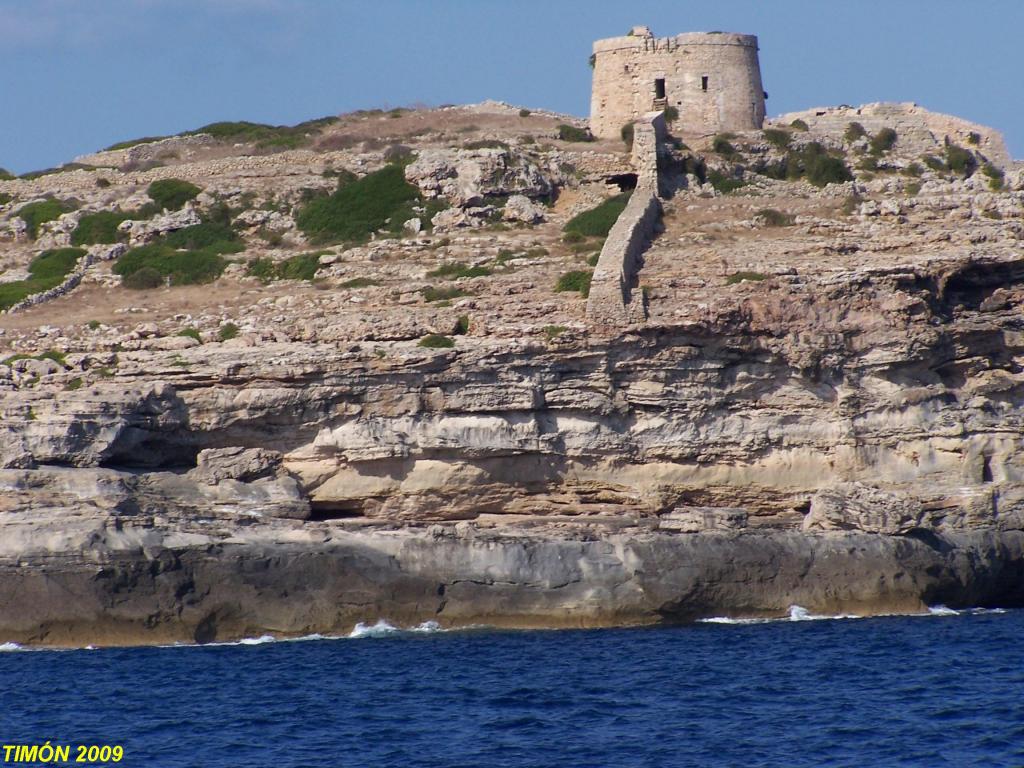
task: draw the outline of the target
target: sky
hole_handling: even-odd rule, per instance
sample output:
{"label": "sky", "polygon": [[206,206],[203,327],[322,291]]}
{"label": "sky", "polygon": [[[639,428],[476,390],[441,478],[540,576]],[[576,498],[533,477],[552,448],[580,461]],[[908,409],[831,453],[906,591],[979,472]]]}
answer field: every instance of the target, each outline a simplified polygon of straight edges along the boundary
{"label": "sky", "polygon": [[1004,131],[1012,156],[1024,158],[1024,69],[1019,35],[1024,26],[1024,0],[513,0],[0,0],[0,165],[18,173],[54,166],[121,140],[179,132],[220,120],[247,120],[283,124],[364,108],[475,102],[491,99],[585,116],[589,109],[590,71],[588,63],[592,40],[625,34],[632,25],[646,24],[660,37],[687,31],[720,30],[758,34],[769,116],[816,106],[912,100],[930,109],[954,114]]}

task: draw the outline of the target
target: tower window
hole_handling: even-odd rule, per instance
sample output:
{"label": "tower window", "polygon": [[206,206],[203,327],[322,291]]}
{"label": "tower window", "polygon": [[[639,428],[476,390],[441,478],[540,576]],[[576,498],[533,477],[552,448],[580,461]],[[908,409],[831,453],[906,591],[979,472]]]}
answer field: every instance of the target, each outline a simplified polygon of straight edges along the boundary
{"label": "tower window", "polygon": [[709,78],[710,77],[706,75],[701,77],[701,88],[704,92],[708,91]]}
{"label": "tower window", "polygon": [[666,97],[665,80],[664,78],[655,79],[655,99],[663,99]]}

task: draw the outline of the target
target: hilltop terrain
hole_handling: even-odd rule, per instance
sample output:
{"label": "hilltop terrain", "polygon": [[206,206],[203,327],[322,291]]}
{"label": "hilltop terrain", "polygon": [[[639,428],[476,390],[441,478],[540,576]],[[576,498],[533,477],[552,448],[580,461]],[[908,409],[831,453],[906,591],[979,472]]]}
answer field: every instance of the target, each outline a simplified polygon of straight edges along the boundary
{"label": "hilltop terrain", "polygon": [[0,181],[0,408],[0,642],[136,642],[346,630],[359,619],[573,625],[780,613],[793,601],[820,611],[918,610],[926,603],[1024,603],[1024,494],[1021,440],[1024,273],[1024,173],[993,130],[903,104],[823,109],[781,117],[758,131],[712,136],[672,135],[658,153],[663,215],[634,282],[643,311],[618,328],[586,322],[587,288],[606,235],[637,181],[629,141],[591,141],[583,122],[568,116],[488,102],[465,107],[359,112],[287,128],[223,122],[180,136],[128,142],[54,170]]}

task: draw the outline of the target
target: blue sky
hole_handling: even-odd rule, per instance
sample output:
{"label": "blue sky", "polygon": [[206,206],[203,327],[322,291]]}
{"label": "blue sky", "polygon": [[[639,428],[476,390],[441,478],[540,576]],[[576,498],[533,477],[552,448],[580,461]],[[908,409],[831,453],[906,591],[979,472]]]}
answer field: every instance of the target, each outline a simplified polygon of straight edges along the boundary
{"label": "blue sky", "polygon": [[912,101],[1002,129],[1015,157],[1024,157],[1024,91],[1020,35],[1024,25],[1024,0],[660,0],[230,0],[0,0],[0,166],[20,172],[56,165],[119,140],[183,130],[226,118],[288,123],[359,108],[472,102],[490,98],[584,115],[589,110],[590,41],[623,33],[634,24],[649,24],[659,36],[688,31],[725,30],[758,34],[769,115],[813,106],[876,101]]}

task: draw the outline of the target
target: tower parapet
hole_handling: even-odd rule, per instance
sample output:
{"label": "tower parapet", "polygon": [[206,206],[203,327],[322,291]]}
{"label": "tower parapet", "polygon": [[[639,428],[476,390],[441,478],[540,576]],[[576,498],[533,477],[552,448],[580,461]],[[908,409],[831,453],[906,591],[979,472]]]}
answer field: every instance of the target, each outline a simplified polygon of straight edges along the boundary
{"label": "tower parapet", "polygon": [[591,112],[591,131],[600,138],[618,138],[623,126],[651,111],[674,107],[679,115],[674,127],[683,132],[705,134],[733,130],[760,129],[765,117],[765,96],[761,79],[756,36],[732,33],[684,33],[673,37],[657,38],[645,27],[634,27],[629,35],[596,41],[593,45],[593,78]]}

